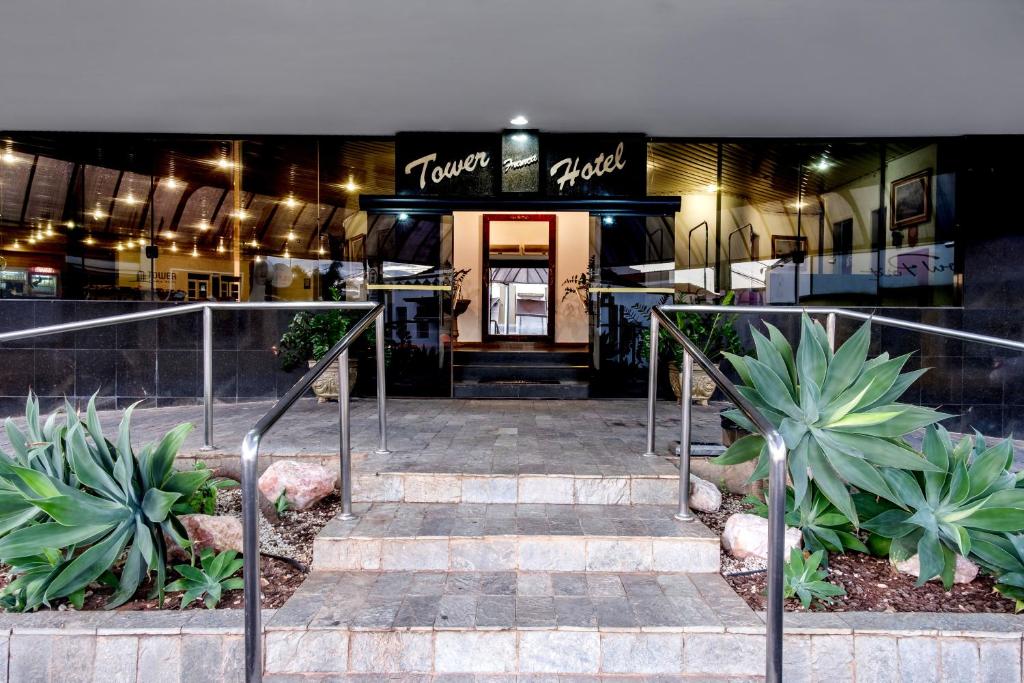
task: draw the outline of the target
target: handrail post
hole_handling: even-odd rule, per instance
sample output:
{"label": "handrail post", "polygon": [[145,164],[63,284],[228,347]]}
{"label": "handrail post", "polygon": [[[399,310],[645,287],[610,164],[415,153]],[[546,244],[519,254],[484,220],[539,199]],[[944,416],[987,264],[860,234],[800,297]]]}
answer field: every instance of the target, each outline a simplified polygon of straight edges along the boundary
{"label": "handrail post", "polygon": [[691,388],[693,365],[693,356],[684,350],[683,355],[683,365],[680,371],[681,403],[681,423],[679,457],[679,485],[678,508],[675,519],[681,521],[691,521],[693,517],[690,511],[689,503],[690,491],[690,456],[691,434]]}
{"label": "handrail post", "polygon": [[258,528],[259,503],[257,486],[259,435],[254,430],[249,432],[243,440],[241,452],[241,481],[243,536],[243,586],[244,610],[245,679],[246,683],[261,683],[263,670],[260,578],[260,561]]}
{"label": "handrail post", "polygon": [[829,312],[826,317],[826,333],[829,344],[832,351],[835,351],[836,343],[836,322],[837,320],[835,312]]}
{"label": "handrail post", "polygon": [[339,360],[339,425],[340,447],[340,478],[341,510],[340,519],[346,520],[355,519],[352,512],[351,489],[350,398],[349,385],[348,348],[341,352]]}
{"label": "handrail post", "polygon": [[650,323],[649,363],[647,422],[647,438],[646,451],[643,455],[647,457],[657,456],[655,449],[655,417],[657,386],[660,329],[658,317],[652,312]]}
{"label": "handrail post", "polygon": [[768,511],[769,521],[767,591],[766,664],[766,683],[781,683],[783,662],[783,590],[785,519],[786,447],[779,432],[765,434],[770,466],[769,472]]}
{"label": "handrail post", "polygon": [[204,417],[204,443],[200,450],[206,451],[213,450],[213,398],[213,309],[208,305],[203,307],[202,313],[203,343],[203,395]]}
{"label": "handrail post", "polygon": [[384,309],[380,309],[375,322],[376,353],[377,393],[379,433],[379,446],[375,452],[379,455],[386,455],[390,454],[387,443],[387,428],[386,411],[385,340]]}

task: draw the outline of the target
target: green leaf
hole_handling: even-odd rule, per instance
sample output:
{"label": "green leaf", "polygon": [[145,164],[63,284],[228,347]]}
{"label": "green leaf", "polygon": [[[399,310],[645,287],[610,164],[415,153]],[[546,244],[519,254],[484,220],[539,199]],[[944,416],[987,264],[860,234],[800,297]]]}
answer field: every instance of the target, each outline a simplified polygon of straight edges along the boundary
{"label": "green leaf", "polygon": [[808,449],[808,461],[814,474],[814,481],[825,497],[841,512],[849,518],[854,527],[858,526],[858,518],[849,492],[845,484],[827,460],[820,447],[815,444],[811,444]]}
{"label": "green leaf", "polygon": [[158,523],[163,522],[167,517],[173,505],[182,495],[176,492],[166,492],[156,488],[150,488],[146,492],[142,502],[142,509],[146,516],[151,522]]}
{"label": "green leaf", "polygon": [[804,315],[802,319],[802,329],[801,338],[797,353],[796,364],[801,383],[809,380],[820,387],[824,381],[827,369],[827,362],[826,353],[821,347],[815,336],[810,319]]}
{"label": "green leaf", "polygon": [[103,435],[101,426],[96,409],[96,392],[90,398],[87,406],[86,417],[86,426],[100,456],[102,466],[109,472],[113,466],[113,459],[107,444],[106,440]]}
{"label": "green leaf", "polygon": [[75,496],[63,495],[33,501],[33,504],[41,509],[55,521],[66,526],[89,525],[115,525],[131,517],[131,510],[126,506],[99,498],[88,494],[83,493]]}
{"label": "green leaf", "polygon": [[102,465],[94,460],[91,450],[86,442],[82,424],[78,423],[67,432],[66,439],[68,447],[67,455],[80,482],[113,501],[124,501],[124,496],[120,488],[111,476],[104,470]]}
{"label": "green leaf", "polygon": [[51,522],[26,527],[13,531],[0,540],[0,557],[5,561],[38,553],[43,548],[65,549],[111,529],[109,525],[84,525],[71,527]]}
{"label": "green leaf", "polygon": [[777,350],[785,363],[790,380],[790,384],[795,387],[798,382],[793,350],[789,342],[783,334],[774,326],[766,322],[762,322],[768,331],[770,340]]}
{"label": "green leaf", "polygon": [[201,470],[182,471],[176,472],[169,477],[161,488],[166,491],[179,493],[181,496],[186,498],[194,494],[197,489],[211,476],[212,472],[208,469],[199,469]]}
{"label": "green leaf", "polygon": [[830,448],[834,448],[854,457],[861,458],[877,466],[915,471],[935,470],[934,466],[914,451],[888,440],[877,437],[836,431],[812,430],[816,437]]}
{"label": "green leaf", "polygon": [[929,580],[942,574],[945,564],[945,560],[940,542],[937,535],[927,530],[918,543],[917,550],[920,566],[920,570],[916,585],[921,586]]}
{"label": "green leaf", "polygon": [[753,385],[746,362],[745,358],[729,352],[723,352],[723,356],[730,362],[743,384],[749,386]]}
{"label": "green leaf", "polygon": [[796,398],[795,385],[792,380],[788,367],[777,347],[763,335],[755,329],[751,327],[751,335],[755,345],[757,359],[771,370],[782,382],[791,397]]}
{"label": "green leaf", "polygon": [[765,401],[770,400],[774,406],[790,417],[796,419],[802,418],[803,412],[795,403],[791,394],[783,382],[773,370],[763,363],[753,358],[747,358],[747,363],[755,388]]}
{"label": "green leaf", "polygon": [[764,438],[757,434],[749,434],[739,439],[729,446],[725,452],[718,456],[710,459],[710,462],[715,465],[724,466],[733,465],[749,461],[757,457],[760,453],[765,444]]}
{"label": "green leaf", "polygon": [[148,467],[144,468],[147,485],[151,487],[160,487],[171,473],[174,460],[185,439],[195,426],[190,423],[183,423],[175,427],[165,435],[148,459]]}
{"label": "green leaf", "polygon": [[131,534],[131,522],[124,522],[103,540],[87,549],[58,574],[46,589],[45,596],[47,600],[65,596],[87,585],[97,578],[113,564],[122,551]]}
{"label": "green leaf", "polygon": [[852,384],[859,374],[865,361],[870,341],[870,322],[865,322],[836,352],[827,370],[821,393],[822,399],[827,403],[844,391]]}

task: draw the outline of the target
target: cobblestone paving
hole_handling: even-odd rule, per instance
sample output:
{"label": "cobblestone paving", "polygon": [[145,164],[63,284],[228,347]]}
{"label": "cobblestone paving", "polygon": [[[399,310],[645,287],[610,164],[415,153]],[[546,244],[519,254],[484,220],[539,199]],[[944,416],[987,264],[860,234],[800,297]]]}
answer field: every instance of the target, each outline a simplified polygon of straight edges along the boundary
{"label": "cobblestone paving", "polygon": [[561,572],[428,572],[406,571],[360,572],[321,572],[311,575],[291,600],[271,620],[267,629],[324,628],[375,629],[638,629],[643,628],[720,630],[745,626],[756,631],[764,627],[760,619],[717,574]]}

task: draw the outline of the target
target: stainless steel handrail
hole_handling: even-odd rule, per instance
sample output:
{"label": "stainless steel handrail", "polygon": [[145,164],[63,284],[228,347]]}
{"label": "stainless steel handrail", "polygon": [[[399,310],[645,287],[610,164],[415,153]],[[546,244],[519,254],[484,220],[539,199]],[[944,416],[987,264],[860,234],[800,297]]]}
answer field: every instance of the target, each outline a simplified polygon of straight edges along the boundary
{"label": "stainless steel handrail", "polygon": [[[722,391],[747,417],[766,441],[770,463],[768,500],[769,508],[769,549],[782,544],[785,532],[784,523],[786,466],[786,449],[781,435],[753,404],[740,394],[736,387],[678,327],[663,313],[664,305],[652,309],[650,332],[650,364],[652,368],[650,380],[656,394],[657,362],[657,351],[661,325],[684,350],[683,367],[681,371],[681,409],[682,415],[680,450],[679,499],[675,517],[682,521],[693,519],[689,509],[690,383],[694,359]],[[766,677],[769,683],[782,682],[782,651],[783,561],[782,554],[769,552],[768,571]],[[649,419],[653,424],[653,414],[649,412]]]}
{"label": "stainless steel handrail", "polygon": [[243,523],[243,551],[245,670],[245,680],[250,683],[259,683],[262,679],[262,630],[258,525],[259,506],[257,485],[259,444],[264,435],[311,386],[333,361],[339,358],[339,429],[342,509],[341,518],[352,519],[351,494],[351,465],[348,374],[348,349],[353,342],[368,329],[371,323],[377,323],[378,375],[378,389],[382,390],[384,383],[384,357],[382,351],[382,338],[383,304],[371,304],[372,308],[311,368],[270,409],[244,437],[241,452]]}
{"label": "stainless steel handrail", "polygon": [[737,390],[735,386],[679,329],[666,314],[680,312],[746,314],[790,314],[803,313],[826,316],[826,333],[830,346],[835,350],[837,318],[841,317],[938,336],[974,342],[1024,352],[1024,342],[1011,340],[834,307],[685,305],[669,304],[654,307],[651,314],[647,430],[647,456],[655,456],[655,406],[657,394],[658,359],[657,348],[661,325],[684,350],[684,362],[681,371],[681,421],[679,496],[676,518],[682,520],[692,519],[689,508],[690,428],[690,388],[694,357],[725,395],[742,411],[765,438],[768,445],[770,462],[768,504],[769,524],[768,593],[766,639],[766,677],[769,682],[782,681],[783,625],[782,585],[784,558],[784,530],[786,463],[786,450],[780,434]]}
{"label": "stainless steel handrail", "polygon": [[[324,310],[331,309],[354,310],[368,310],[377,305],[372,302],[309,301],[305,302],[205,302],[167,306],[149,311],[94,318],[85,320],[0,333],[0,343],[55,334],[65,333],[194,313],[202,313],[203,391],[204,422],[202,450],[214,450],[213,389],[213,310]],[[378,379],[378,415],[380,434],[378,453],[387,453],[386,434],[385,393],[379,374]],[[383,319],[378,322],[377,335],[378,358],[383,358]]]}

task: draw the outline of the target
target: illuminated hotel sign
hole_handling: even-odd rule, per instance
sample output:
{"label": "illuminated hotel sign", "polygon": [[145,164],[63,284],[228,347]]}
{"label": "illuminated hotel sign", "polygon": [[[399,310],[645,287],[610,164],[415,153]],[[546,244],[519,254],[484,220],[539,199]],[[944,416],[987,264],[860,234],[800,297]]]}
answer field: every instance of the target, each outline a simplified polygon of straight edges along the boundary
{"label": "illuminated hotel sign", "polygon": [[508,130],[501,134],[400,132],[396,137],[396,187],[398,195],[445,197],[486,197],[502,195],[561,197],[641,197],[646,195],[646,137],[640,134],[547,134],[524,130]]}

